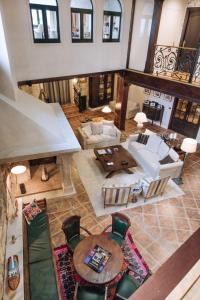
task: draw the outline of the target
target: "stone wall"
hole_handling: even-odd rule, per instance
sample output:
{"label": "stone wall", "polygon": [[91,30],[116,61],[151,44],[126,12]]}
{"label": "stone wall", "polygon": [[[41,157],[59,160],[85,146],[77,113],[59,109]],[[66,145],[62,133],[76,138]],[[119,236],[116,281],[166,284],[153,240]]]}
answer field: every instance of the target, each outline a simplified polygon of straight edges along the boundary
{"label": "stone wall", "polygon": [[6,194],[5,183],[5,179],[1,170],[0,168],[0,299],[2,299],[3,293],[4,272],[5,258],[5,250],[6,238],[7,222],[6,213],[7,215],[6,208]]}

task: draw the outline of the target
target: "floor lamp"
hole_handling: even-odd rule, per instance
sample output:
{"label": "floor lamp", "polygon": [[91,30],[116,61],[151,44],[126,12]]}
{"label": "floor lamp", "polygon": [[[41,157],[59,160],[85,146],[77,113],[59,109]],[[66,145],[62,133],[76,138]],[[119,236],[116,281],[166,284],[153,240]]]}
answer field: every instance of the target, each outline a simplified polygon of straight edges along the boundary
{"label": "floor lamp", "polygon": [[183,180],[182,178],[186,161],[189,153],[195,153],[197,149],[197,140],[190,138],[185,138],[182,143],[181,146],[181,150],[185,152],[182,168],[180,173],[179,177],[175,179],[175,181],[178,185],[183,184]]}

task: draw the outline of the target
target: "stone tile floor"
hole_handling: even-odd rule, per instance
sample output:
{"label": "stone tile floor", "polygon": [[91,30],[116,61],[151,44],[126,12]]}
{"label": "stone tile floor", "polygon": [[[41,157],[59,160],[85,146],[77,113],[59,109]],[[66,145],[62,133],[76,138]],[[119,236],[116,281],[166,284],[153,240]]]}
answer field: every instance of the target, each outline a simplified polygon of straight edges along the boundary
{"label": "stone tile floor", "polygon": [[[133,209],[127,209],[122,212],[131,218],[131,226],[130,231],[139,250],[154,273],[180,245],[200,226],[200,152],[191,155],[188,159],[183,177],[184,183],[181,187],[185,192],[184,196],[167,200],[162,202]],[[75,164],[74,163],[72,171],[72,176],[77,193],[76,195],[70,198],[60,199],[48,203],[48,209],[50,224],[50,229],[53,247],[55,247],[65,243],[64,235],[61,229],[62,223],[65,218],[72,215],[77,214],[81,216],[81,224],[93,233],[101,233],[106,226],[111,223],[111,216],[96,217],[85,190],[79,177]],[[123,133],[123,140],[131,133],[135,131],[135,124],[133,120],[128,120],[126,123],[126,129]],[[75,133],[80,120],[76,117],[69,120]],[[148,125],[146,127],[154,131],[163,132],[163,130],[159,127]],[[106,119],[112,119],[114,115],[110,114]],[[94,113],[98,116],[98,111]]]}

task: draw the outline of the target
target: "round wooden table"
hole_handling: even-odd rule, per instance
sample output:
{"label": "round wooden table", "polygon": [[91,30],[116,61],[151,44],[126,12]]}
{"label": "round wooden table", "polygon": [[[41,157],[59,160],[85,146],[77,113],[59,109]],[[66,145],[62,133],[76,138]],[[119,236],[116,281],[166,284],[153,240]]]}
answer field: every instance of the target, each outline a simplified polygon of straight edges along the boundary
{"label": "round wooden table", "polygon": [[[75,249],[73,256],[73,261],[76,272],[86,281],[93,284],[105,284],[113,280],[122,269],[124,257],[121,249],[119,245],[108,236],[106,235],[91,235],[80,242]],[[104,268],[101,273],[97,273],[84,263],[85,259],[89,253],[96,245],[100,246],[104,249],[112,253],[112,255]]]}

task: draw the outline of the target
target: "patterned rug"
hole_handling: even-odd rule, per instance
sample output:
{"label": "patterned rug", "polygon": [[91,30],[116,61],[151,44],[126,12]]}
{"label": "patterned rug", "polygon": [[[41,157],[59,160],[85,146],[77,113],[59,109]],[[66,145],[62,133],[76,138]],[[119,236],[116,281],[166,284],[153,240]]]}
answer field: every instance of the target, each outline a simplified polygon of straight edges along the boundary
{"label": "patterned rug", "polygon": [[[58,286],[61,296],[61,300],[72,300],[75,288],[76,281],[81,282],[81,284],[85,284],[77,274],[75,271],[73,264],[72,257],[66,245],[63,245],[54,249],[54,256],[56,264],[56,270],[58,281]],[[117,282],[119,281],[123,273],[126,269],[128,264],[134,265],[135,272],[128,273],[141,283],[146,276],[149,272],[149,268],[142,257],[137,249],[135,244],[129,231],[126,237],[124,251],[124,264],[123,268],[122,273],[117,276],[109,285],[109,300],[113,299],[114,294]]]}

